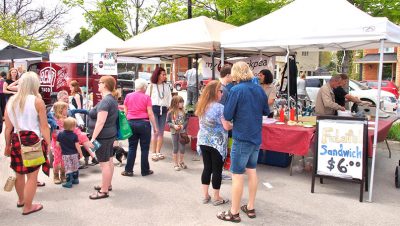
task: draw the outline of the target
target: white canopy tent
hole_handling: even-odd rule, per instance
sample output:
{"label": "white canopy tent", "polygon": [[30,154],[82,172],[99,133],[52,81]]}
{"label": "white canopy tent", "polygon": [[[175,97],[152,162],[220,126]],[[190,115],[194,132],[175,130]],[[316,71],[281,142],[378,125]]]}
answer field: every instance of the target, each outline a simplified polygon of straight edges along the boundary
{"label": "white canopy tent", "polygon": [[[63,52],[50,54],[50,62],[67,63],[88,63],[92,62],[93,57],[93,53],[104,53],[108,47],[123,45],[124,41],[107,30],[108,29],[103,28],[102,29],[85,42],[73,48]],[[156,64],[160,63],[160,58],[144,59],[140,59],[132,57],[125,57],[121,59],[117,58],[117,62],[125,63]]]}
{"label": "white canopy tent", "polygon": [[207,53],[219,51],[220,47],[220,32],[234,28],[235,26],[211,19],[204,16],[194,18],[185,20],[153,28],[130,39],[125,42],[108,49],[110,51],[118,52],[118,56],[132,56],[141,57],[164,56],[170,56],[173,58],[200,53]]}
{"label": "white canopy tent", "polygon": [[[400,44],[400,27],[391,22],[386,18],[379,18],[373,17],[355,7],[345,0],[297,0],[292,3],[270,14],[243,26],[221,33],[221,46],[222,50],[252,51],[286,53],[298,51],[318,51],[341,50],[348,50],[380,48],[380,59],[378,79],[378,89],[377,95],[380,100],[384,47],[392,47]],[[371,177],[369,192],[369,201],[372,201],[373,185],[377,139],[377,130],[378,124],[380,103],[378,101],[377,106],[375,125]]]}

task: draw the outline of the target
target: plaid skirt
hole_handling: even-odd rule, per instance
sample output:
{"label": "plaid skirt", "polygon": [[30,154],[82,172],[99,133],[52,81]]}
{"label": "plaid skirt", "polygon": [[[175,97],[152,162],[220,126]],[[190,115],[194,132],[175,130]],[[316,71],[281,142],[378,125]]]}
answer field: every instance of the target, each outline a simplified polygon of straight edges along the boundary
{"label": "plaid skirt", "polygon": [[[16,173],[21,174],[27,174],[35,171],[40,167],[42,166],[42,171],[48,176],[49,176],[49,172],[50,166],[47,156],[47,144],[44,139],[43,141],[42,139],[42,147],[44,155],[46,162],[41,165],[33,167],[25,167],[23,164],[21,153],[21,147],[19,139],[17,134],[13,132],[12,136],[11,151],[11,167]],[[20,135],[21,141],[23,144],[28,146],[37,143],[40,139],[36,134],[35,132],[31,131],[20,131]]]}

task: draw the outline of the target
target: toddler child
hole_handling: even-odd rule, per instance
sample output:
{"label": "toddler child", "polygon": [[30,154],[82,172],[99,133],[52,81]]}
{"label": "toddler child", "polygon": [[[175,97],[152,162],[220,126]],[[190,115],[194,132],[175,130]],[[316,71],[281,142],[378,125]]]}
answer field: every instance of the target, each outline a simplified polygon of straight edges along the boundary
{"label": "toddler child", "polygon": [[80,145],[78,141],[78,136],[73,132],[76,127],[76,119],[72,118],[73,117],[69,117],[64,120],[63,126],[65,131],[60,132],[57,137],[57,144],[61,147],[62,155],[62,161],[63,159],[66,175],[66,182],[62,186],[66,188],[71,188],[73,184],[79,184],[79,158],[82,157],[82,153]]}
{"label": "toddler child", "polygon": [[[184,162],[185,145],[179,142],[180,138],[180,134],[185,132],[187,124],[187,118],[184,109],[184,101],[182,97],[177,95],[172,98],[170,107],[169,111],[167,115],[167,122],[170,127],[171,137],[172,135],[173,153],[174,170],[178,171],[182,169],[186,169],[187,167]],[[177,155],[179,151],[179,156]]]}

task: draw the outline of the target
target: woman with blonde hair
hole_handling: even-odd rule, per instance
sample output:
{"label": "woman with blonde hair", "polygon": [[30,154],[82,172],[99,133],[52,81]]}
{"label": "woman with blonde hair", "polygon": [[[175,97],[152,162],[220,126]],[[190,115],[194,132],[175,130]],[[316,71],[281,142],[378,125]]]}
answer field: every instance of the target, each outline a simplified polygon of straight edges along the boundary
{"label": "woman with blonde hair", "polygon": [[[17,93],[9,101],[6,107],[5,116],[5,122],[6,126],[5,133],[5,143],[6,141],[5,153],[6,157],[11,155],[11,167],[16,173],[16,179],[15,186],[18,197],[17,207],[23,207],[22,215],[27,215],[39,211],[44,207],[40,204],[31,204],[35,195],[37,186],[37,179],[40,166],[45,174],[49,176],[49,163],[46,156],[49,150],[50,138],[50,131],[47,123],[46,110],[44,102],[39,96],[39,88],[40,84],[37,74],[33,72],[28,72],[23,75],[19,81],[19,88]],[[42,140],[41,144],[44,156],[46,160],[42,165],[31,167],[25,167],[22,162],[21,151],[21,146],[20,139],[24,145],[30,146]],[[17,132],[19,132],[20,138],[18,137]]]}
{"label": "woman with blonde hair", "polygon": [[[253,74],[247,63],[240,61],[233,65],[231,74],[234,80],[240,82],[232,88],[224,108],[224,118],[229,121],[233,120],[233,142],[230,155],[231,159],[231,165],[230,170],[232,173],[232,206],[228,211],[220,212],[217,216],[220,220],[235,222],[240,222],[239,210],[241,209],[249,218],[256,218],[254,205],[258,181],[256,171],[259,149],[261,142],[262,116],[269,114],[268,99],[264,91],[260,85],[252,83]],[[248,174],[248,184],[249,196],[248,203],[240,207],[240,202],[242,197],[244,182],[244,173]]]}
{"label": "woman with blonde hair", "polygon": [[203,161],[204,167],[201,178],[203,193],[204,197],[202,202],[205,204],[211,200],[208,190],[212,174],[212,186],[214,190],[213,197],[213,205],[219,205],[227,203],[230,200],[220,197],[220,191],[222,176],[223,163],[227,154],[228,130],[232,129],[232,124],[223,118],[224,105],[218,103],[221,99],[223,92],[220,81],[210,81],[204,89],[197,104],[196,110],[195,114],[199,117],[199,123],[200,127],[197,138],[197,151],[203,155]]}
{"label": "woman with blonde hair", "polygon": [[98,89],[101,93],[102,99],[89,113],[89,119],[88,128],[92,143],[96,141],[101,145],[95,152],[97,159],[100,163],[102,174],[102,184],[94,187],[97,192],[89,196],[90,199],[100,199],[109,197],[108,192],[112,190],[111,183],[114,170],[113,157],[113,144],[116,138],[117,132],[117,128],[116,123],[118,119],[118,101],[114,98],[116,90],[116,80],[111,76],[101,76]]}

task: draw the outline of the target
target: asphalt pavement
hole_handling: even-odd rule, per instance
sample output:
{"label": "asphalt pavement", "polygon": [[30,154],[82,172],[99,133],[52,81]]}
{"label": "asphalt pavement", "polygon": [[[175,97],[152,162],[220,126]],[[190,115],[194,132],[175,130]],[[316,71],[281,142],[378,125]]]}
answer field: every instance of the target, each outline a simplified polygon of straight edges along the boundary
{"label": "asphalt pavement", "polygon": [[[139,149],[134,169],[135,177],[124,177],[120,175],[124,168],[116,166],[112,183],[113,189],[109,198],[100,200],[90,200],[89,195],[94,192],[93,186],[99,184],[101,177],[100,166],[92,166],[86,169],[80,170],[80,184],[69,189],[53,184],[52,179],[40,172],[39,180],[47,183],[45,187],[38,188],[34,201],[42,203],[44,207],[43,211],[27,216],[21,216],[22,210],[16,207],[17,197],[15,191],[5,193],[2,188],[9,174],[8,161],[1,152],[0,163],[0,225],[159,225],[231,225],[235,223],[219,221],[216,217],[217,212],[229,209],[230,204],[215,206],[211,204],[202,204],[201,177],[203,166],[202,161],[191,161],[196,155],[187,144],[185,161],[189,169],[178,171],[173,170],[172,157],[172,143],[170,135],[167,131],[162,152],[166,155],[166,159],[157,162],[149,161],[154,174],[143,178],[140,174],[140,153]],[[384,142],[378,145],[372,202],[367,202],[368,192],[364,192],[364,202],[359,202],[359,185],[337,180],[324,180],[324,184],[316,183],[315,193],[311,194],[311,174],[295,166],[299,164],[299,156],[294,159],[295,169],[292,176],[289,175],[289,168],[282,168],[258,164],[257,169],[259,177],[258,190],[255,208],[258,216],[254,219],[248,218],[244,213],[240,213],[242,221],[239,225],[377,225],[399,225],[400,207],[400,190],[394,187],[394,170],[400,158],[400,142],[389,142],[392,152],[392,158],[388,159],[388,152]],[[221,196],[231,199],[231,181],[222,181]],[[246,203],[248,195],[245,186],[242,204]],[[0,140],[0,147],[4,147],[4,139],[2,134]],[[123,141],[123,146],[127,151],[127,141]]]}

